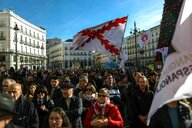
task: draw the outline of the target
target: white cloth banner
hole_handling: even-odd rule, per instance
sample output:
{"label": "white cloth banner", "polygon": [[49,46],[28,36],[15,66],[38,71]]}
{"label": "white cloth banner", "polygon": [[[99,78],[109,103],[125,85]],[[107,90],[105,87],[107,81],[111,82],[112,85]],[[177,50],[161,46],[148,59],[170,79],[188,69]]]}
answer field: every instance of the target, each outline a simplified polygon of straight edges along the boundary
{"label": "white cloth banner", "polygon": [[120,50],[124,36],[125,28],[127,20],[127,17],[121,17],[123,18],[118,18],[108,22],[106,22],[97,26],[92,27],[87,29],[85,29],[76,34],[73,38],[73,41],[71,50],[88,50],[102,53],[107,54],[114,54],[118,55],[120,54]]}
{"label": "white cloth banner", "polygon": [[147,44],[150,42],[150,37],[151,31],[149,30],[144,32],[143,32],[139,35],[138,40],[139,47],[142,48]]}
{"label": "white cloth banner", "polygon": [[128,59],[128,55],[122,52],[120,54],[120,60],[119,69],[122,69],[125,73],[125,63]]}
{"label": "white cloth banner", "polygon": [[192,97],[192,49],[192,17],[192,10],[191,6],[192,4],[192,0],[184,0],[183,3],[178,19],[176,26],[176,27],[172,41],[172,45],[176,51],[176,52],[172,53],[168,55],[163,68],[161,75],[152,104],[148,116],[149,121],[151,117],[160,107],[161,107],[165,104],[171,101],[179,100],[180,99]]}

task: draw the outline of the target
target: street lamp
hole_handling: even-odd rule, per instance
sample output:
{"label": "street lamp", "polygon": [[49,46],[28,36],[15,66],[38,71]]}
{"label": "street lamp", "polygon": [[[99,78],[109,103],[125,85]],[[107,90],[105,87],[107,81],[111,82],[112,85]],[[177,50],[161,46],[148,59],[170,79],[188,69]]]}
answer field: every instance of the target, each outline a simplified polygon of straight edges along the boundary
{"label": "street lamp", "polygon": [[130,34],[134,34],[135,42],[135,52],[136,56],[135,61],[137,67],[138,67],[138,63],[137,50],[137,33],[140,33],[140,29],[136,27],[136,22],[134,20],[134,29],[131,29]]}
{"label": "street lamp", "polygon": [[15,48],[16,52],[15,50],[16,58],[16,71],[18,68],[18,56],[17,45],[18,41],[17,38],[17,34],[19,30],[18,26],[17,25],[16,23],[14,28],[15,32],[15,41],[16,43]]}

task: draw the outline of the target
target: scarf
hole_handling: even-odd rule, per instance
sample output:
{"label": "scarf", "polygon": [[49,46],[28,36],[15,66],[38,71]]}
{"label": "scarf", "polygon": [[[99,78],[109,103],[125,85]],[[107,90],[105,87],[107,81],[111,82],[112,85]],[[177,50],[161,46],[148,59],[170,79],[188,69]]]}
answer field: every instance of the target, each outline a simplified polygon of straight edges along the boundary
{"label": "scarf", "polygon": [[97,101],[93,104],[93,108],[94,110],[95,116],[102,115],[104,116],[105,115],[105,111],[107,104],[109,104],[110,101],[108,100],[104,103],[102,103],[102,104]]}

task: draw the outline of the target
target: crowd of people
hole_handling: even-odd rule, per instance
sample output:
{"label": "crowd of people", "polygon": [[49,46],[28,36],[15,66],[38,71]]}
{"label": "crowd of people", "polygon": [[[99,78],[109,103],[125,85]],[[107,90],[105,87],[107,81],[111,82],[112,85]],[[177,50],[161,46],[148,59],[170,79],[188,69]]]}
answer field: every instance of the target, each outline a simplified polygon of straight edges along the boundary
{"label": "crowd of people", "polygon": [[147,70],[132,70],[125,73],[118,69],[113,70],[109,69],[97,70],[93,69],[87,70],[82,69],[74,70],[29,70],[22,68],[17,71],[15,71],[13,67],[6,71],[1,71],[0,78],[0,86],[1,90],[0,97],[0,128],[15,128],[94,128],[98,127],[105,128],[191,128],[191,114],[190,99],[175,101],[166,104],[157,111],[152,117],[149,125],[147,125],[147,117],[159,79],[160,72]]}

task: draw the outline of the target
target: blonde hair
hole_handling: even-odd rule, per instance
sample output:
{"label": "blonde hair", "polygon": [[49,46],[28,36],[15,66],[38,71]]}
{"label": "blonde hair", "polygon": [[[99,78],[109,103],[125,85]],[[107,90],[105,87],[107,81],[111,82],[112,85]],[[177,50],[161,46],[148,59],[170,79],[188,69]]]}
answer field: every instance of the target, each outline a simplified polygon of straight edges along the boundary
{"label": "blonde hair", "polygon": [[108,97],[109,95],[109,90],[106,88],[102,88],[100,89],[99,89],[98,93],[103,93],[107,95]]}
{"label": "blonde hair", "polygon": [[140,76],[138,77],[136,82],[139,83],[139,79],[142,78],[146,80],[147,82],[147,87],[149,87],[149,83],[147,77],[143,75],[144,76]]}

